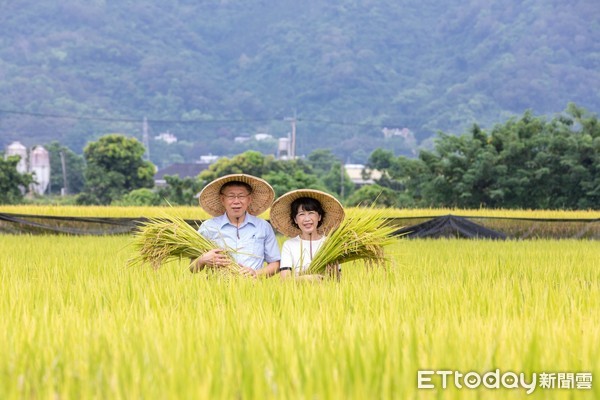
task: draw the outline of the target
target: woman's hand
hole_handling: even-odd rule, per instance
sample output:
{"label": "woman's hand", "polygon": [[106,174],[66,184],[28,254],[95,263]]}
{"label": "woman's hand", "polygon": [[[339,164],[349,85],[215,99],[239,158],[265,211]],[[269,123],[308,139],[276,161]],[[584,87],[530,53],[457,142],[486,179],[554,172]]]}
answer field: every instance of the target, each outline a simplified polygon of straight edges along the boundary
{"label": "woman's hand", "polygon": [[330,264],[326,266],[326,272],[327,276],[335,278],[336,280],[340,280],[341,276],[341,274],[340,265],[336,263],[337,264]]}
{"label": "woman's hand", "polygon": [[241,272],[242,276],[243,276],[256,279],[257,277],[257,271],[249,267],[243,266],[241,266]]}

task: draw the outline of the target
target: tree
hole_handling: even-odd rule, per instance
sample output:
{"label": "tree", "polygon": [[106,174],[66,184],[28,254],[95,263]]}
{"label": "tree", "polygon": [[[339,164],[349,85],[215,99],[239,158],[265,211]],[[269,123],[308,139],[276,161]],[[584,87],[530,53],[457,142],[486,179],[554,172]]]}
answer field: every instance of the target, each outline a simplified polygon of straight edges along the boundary
{"label": "tree", "polygon": [[273,156],[266,156],[261,153],[254,151],[248,151],[235,156],[230,159],[225,157],[219,159],[206,170],[202,171],[198,178],[205,184],[219,177],[230,174],[237,174],[242,173],[251,175],[261,177],[271,170],[275,161]]}
{"label": "tree", "polygon": [[439,132],[433,151],[421,151],[418,160],[411,160],[404,157],[395,158],[390,151],[378,149],[372,153],[367,167],[380,170],[384,173],[377,183],[413,200],[417,206],[477,208],[482,206],[492,208],[565,209],[596,209],[600,204],[600,128],[596,117],[571,104],[566,112],[549,121],[532,115],[528,110],[520,119],[511,119],[504,124],[496,125],[488,135],[475,124],[468,133],[459,137]]}
{"label": "tree", "polygon": [[121,206],[156,206],[160,205],[161,200],[157,193],[147,188],[139,188],[141,189],[136,189],[122,196],[120,200],[113,201],[113,204]]}
{"label": "tree", "polygon": [[350,195],[355,189],[355,185],[350,178],[345,169],[343,169],[342,162],[336,161],[331,167],[331,168],[322,178],[323,183],[329,192],[335,193],[342,199]]}
{"label": "tree", "polygon": [[78,198],[78,204],[109,204],[114,200],[118,200],[125,194],[135,189],[144,188],[151,188],[154,184],[153,177],[155,170],[154,165],[142,158],[145,150],[142,144],[134,138],[129,138],[119,134],[110,134],[102,137],[96,142],[89,143],[84,150],[84,154],[87,164],[85,172],[86,181],[84,190]]}
{"label": "tree", "polygon": [[23,200],[23,194],[29,185],[34,182],[33,176],[30,174],[20,174],[17,170],[17,165],[20,160],[20,156],[10,156],[5,159],[0,157],[0,204],[17,204]]}
{"label": "tree", "polygon": [[319,179],[315,175],[309,174],[301,170],[297,170],[292,173],[281,171],[275,172],[273,171],[262,177],[271,184],[275,191],[276,197],[280,196],[291,190],[301,189],[314,189],[323,191],[327,191],[327,190]]}
{"label": "tree", "polygon": [[266,156],[261,153],[254,151],[247,151],[230,159],[225,157],[221,158],[207,169],[200,173],[199,178],[203,185],[219,177],[230,174],[241,173],[252,175],[262,178],[272,183],[269,179],[274,179],[277,183],[289,188],[294,189],[300,188],[303,184],[307,182],[314,187],[324,187],[318,178],[314,175],[310,165],[300,159],[294,160],[277,160],[271,155]]}
{"label": "tree", "polygon": [[202,185],[200,181],[194,178],[188,177],[183,179],[176,176],[165,176],[165,179],[167,186],[159,189],[157,195],[160,201],[173,205],[197,205],[198,200],[193,197],[202,189]]}
{"label": "tree", "polygon": [[[56,141],[44,146],[49,153],[50,163],[50,179],[49,192],[55,194],[61,193],[61,188],[65,187],[65,177],[66,179],[66,189],[69,194],[75,194],[82,191],[85,183],[84,173],[85,169],[85,162],[83,157],[77,154],[67,147],[62,145]],[[65,176],[63,176],[63,158],[65,169]]]}
{"label": "tree", "polygon": [[395,208],[406,207],[414,205],[414,201],[407,196],[399,193],[389,188],[374,184],[370,185],[365,185],[356,191],[347,199],[346,203],[350,206],[367,206],[390,207]]}
{"label": "tree", "polygon": [[331,170],[335,163],[339,163],[339,159],[328,149],[316,149],[307,156],[308,162],[315,174],[321,176],[325,174]]}

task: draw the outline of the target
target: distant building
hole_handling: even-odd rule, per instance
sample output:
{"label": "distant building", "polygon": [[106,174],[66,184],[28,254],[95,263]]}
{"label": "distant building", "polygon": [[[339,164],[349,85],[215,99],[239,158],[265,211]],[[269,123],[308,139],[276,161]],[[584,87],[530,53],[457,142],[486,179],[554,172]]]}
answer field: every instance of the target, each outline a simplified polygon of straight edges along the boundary
{"label": "distant building", "polygon": [[155,136],[155,140],[159,140],[167,143],[168,144],[176,143],[178,140],[176,136],[167,131],[167,132],[160,133],[159,135]]}
{"label": "distant building", "polygon": [[235,137],[234,140],[235,143],[244,143],[252,139],[248,136],[237,136],[239,137]]}
{"label": "distant building", "polygon": [[401,128],[403,129],[395,128],[389,128],[385,127],[381,130],[385,138],[388,139],[394,136],[398,136],[408,140],[414,137],[414,134],[407,128]]}
{"label": "distant building", "polygon": [[277,154],[277,158],[282,160],[286,160],[290,158],[291,150],[291,140],[288,138],[279,138],[278,141]]}
{"label": "distant building", "polygon": [[[50,182],[50,161],[48,151],[42,146],[35,146],[28,155],[28,150],[24,145],[17,141],[16,141],[7,146],[5,154],[6,157],[17,155],[20,159],[16,167],[18,173],[22,174],[31,173],[37,183],[31,185],[30,191],[40,195],[43,195],[46,191]],[[23,188],[23,192],[26,192],[25,188]]]}
{"label": "distant building", "polygon": [[50,160],[48,151],[43,146],[35,146],[30,154],[30,171],[34,176],[36,182],[32,186],[32,190],[36,193],[40,195],[44,194],[50,183]]}
{"label": "distant building", "polygon": [[363,178],[363,172],[366,167],[362,164],[345,164],[344,167],[348,175],[354,184],[358,187],[366,185],[375,183],[375,180],[381,178],[381,172],[377,170],[372,170],[366,178]]}
{"label": "distant building", "polygon": [[254,135],[254,139],[258,141],[266,140],[270,140],[273,139],[273,136],[269,134],[265,133],[259,133]]}
{"label": "distant building", "polygon": [[211,164],[217,161],[220,157],[220,156],[209,154],[207,155],[202,155],[201,154],[199,163],[210,164]]}
{"label": "distant building", "polygon": [[24,145],[17,141],[16,141],[8,145],[5,153],[6,157],[15,155],[20,156],[20,160],[17,165],[17,170],[20,174],[24,174],[28,172],[27,163],[27,149]]}

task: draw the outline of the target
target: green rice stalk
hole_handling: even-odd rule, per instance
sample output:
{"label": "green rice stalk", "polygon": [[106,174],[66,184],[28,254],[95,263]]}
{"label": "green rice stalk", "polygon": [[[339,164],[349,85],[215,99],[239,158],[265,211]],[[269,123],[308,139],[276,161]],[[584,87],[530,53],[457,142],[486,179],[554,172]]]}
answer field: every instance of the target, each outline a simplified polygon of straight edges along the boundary
{"label": "green rice stalk", "polygon": [[[167,262],[183,258],[194,260],[206,252],[219,247],[215,243],[201,235],[181,217],[166,216],[158,218],[150,218],[139,227],[131,244],[138,253],[128,261],[128,266],[135,266],[149,264],[152,268],[157,269]],[[226,252],[230,256],[231,263],[225,267],[213,268],[218,273],[240,273],[241,268],[233,259],[230,254]]]}
{"label": "green rice stalk", "polygon": [[388,260],[384,253],[384,247],[394,243],[395,239],[391,234],[399,228],[385,224],[384,209],[372,209],[370,213],[359,210],[353,210],[347,213],[346,217],[337,229],[331,232],[315,255],[306,273],[311,274],[324,274],[328,265],[340,264],[361,259],[365,260],[371,265],[384,265]]}

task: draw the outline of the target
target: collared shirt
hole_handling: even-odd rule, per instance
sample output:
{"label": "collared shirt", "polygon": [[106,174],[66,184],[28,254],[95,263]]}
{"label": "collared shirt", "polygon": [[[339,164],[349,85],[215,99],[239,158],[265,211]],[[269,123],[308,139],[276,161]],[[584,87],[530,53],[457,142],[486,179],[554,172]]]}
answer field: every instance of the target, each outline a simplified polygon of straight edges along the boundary
{"label": "collared shirt", "polygon": [[205,237],[211,240],[218,246],[230,252],[237,263],[255,270],[262,268],[265,262],[269,263],[279,261],[281,257],[280,252],[274,231],[270,224],[266,221],[250,214],[246,213],[244,221],[238,228],[229,221],[226,214],[206,220],[201,225],[198,232]]}

